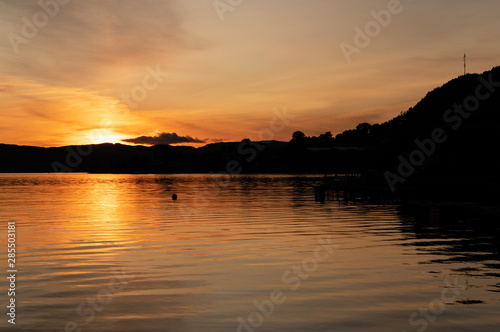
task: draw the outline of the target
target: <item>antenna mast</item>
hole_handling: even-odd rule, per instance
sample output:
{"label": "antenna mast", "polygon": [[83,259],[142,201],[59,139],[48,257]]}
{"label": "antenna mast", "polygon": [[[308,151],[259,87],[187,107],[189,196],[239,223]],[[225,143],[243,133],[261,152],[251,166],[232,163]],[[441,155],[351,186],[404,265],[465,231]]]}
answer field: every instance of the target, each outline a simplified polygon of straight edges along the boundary
{"label": "antenna mast", "polygon": [[467,57],[466,59],[466,55],[464,52],[464,75],[466,75],[466,70],[467,66],[466,68],[466,63]]}

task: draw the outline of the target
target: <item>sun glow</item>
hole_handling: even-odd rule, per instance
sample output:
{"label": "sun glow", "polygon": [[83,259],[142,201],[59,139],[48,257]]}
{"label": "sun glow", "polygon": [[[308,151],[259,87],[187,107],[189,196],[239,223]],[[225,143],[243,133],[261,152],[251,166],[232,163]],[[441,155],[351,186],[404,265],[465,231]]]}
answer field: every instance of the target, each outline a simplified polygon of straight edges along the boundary
{"label": "sun glow", "polygon": [[93,129],[84,132],[81,136],[76,139],[78,141],[83,143],[81,144],[92,144],[113,143],[123,143],[122,140],[129,137],[126,135],[120,134],[116,132],[111,129]]}

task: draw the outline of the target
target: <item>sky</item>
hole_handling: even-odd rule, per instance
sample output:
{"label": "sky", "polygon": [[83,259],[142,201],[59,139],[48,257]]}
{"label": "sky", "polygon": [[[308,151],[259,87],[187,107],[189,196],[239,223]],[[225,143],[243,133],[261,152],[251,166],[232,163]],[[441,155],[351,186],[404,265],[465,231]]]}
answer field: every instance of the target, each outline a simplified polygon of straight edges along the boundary
{"label": "sky", "polygon": [[467,53],[467,72],[482,72],[500,65],[500,2],[496,0],[143,0],[42,0],[38,1],[0,0],[0,143],[43,146],[58,146],[107,142],[133,144],[171,143],[198,146],[213,142],[268,139],[289,140],[294,131],[300,130],[310,137],[330,131],[335,135],[361,122],[382,123],[414,105],[429,91],[463,74],[463,54]]}

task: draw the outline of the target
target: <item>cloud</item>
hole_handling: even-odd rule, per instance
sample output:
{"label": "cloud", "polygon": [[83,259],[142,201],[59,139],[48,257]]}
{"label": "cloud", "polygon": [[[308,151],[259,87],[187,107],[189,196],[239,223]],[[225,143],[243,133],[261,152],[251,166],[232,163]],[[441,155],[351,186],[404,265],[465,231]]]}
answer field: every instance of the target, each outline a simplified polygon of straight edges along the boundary
{"label": "cloud", "polygon": [[192,143],[207,143],[208,139],[203,140],[189,136],[180,136],[175,132],[173,133],[161,133],[154,136],[139,136],[139,137],[122,140],[122,141],[135,144],[155,145],[158,144],[169,144]]}
{"label": "cloud", "polygon": [[[18,54],[9,38],[1,38],[0,43],[0,73],[26,78],[47,84],[89,88],[102,87],[109,89],[128,78],[135,82],[142,77],[145,67],[159,64],[165,68],[171,65],[180,54],[201,47],[198,41],[183,29],[181,20],[170,0],[146,0],[142,1],[128,0],[111,0],[107,1],[88,0],[84,1],[72,1],[64,5],[59,5],[47,24],[40,27],[34,37],[28,38],[26,43],[17,44]],[[23,22],[21,16],[31,20],[36,13],[44,13],[40,5],[36,0],[0,2],[0,20],[4,22],[0,28],[0,34],[6,37],[10,32],[23,37]]]}

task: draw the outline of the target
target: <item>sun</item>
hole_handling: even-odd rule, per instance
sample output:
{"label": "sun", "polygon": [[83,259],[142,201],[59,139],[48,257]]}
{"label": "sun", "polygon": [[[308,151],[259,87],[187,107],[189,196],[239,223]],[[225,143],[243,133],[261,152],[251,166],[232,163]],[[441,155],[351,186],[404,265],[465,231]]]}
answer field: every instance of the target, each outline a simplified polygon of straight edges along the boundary
{"label": "sun", "polygon": [[118,133],[110,129],[90,129],[92,130],[87,130],[81,133],[79,137],[74,140],[78,142],[77,144],[87,145],[88,144],[116,143],[123,143],[122,140],[127,138],[127,136]]}

